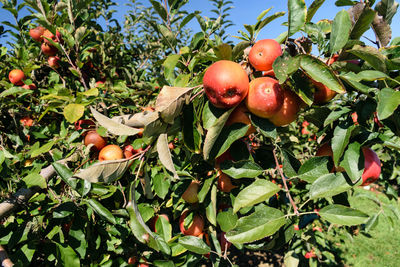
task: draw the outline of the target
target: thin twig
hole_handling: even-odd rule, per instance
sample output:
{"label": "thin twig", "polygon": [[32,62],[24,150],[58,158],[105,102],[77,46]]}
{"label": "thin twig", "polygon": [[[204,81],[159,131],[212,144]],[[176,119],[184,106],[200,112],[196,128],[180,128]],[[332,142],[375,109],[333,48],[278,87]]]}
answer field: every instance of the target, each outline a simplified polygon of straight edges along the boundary
{"label": "thin twig", "polygon": [[289,189],[287,185],[286,178],[283,173],[282,169],[280,168],[278,159],[276,155],[276,147],[273,151],[273,153],[275,161],[277,168],[279,171],[281,177],[284,184],[284,189],[285,187],[286,194],[294,210],[294,212],[297,216],[299,214],[298,209],[296,205],[291,196]]}
{"label": "thin twig", "polygon": [[[192,102],[195,98],[204,93],[204,89],[201,90],[195,94],[195,95],[191,97],[190,102]],[[200,84],[198,87],[197,85],[197,88],[201,86]]]}

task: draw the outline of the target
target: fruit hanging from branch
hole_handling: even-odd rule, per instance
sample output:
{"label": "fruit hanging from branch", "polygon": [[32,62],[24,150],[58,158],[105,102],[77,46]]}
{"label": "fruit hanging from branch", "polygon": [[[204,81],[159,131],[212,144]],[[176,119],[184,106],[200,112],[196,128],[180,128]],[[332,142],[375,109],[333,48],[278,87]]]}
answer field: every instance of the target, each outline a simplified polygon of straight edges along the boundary
{"label": "fruit hanging from branch", "polygon": [[213,63],[206,71],[203,78],[203,84],[205,92],[211,104],[218,108],[230,108],[240,104],[247,95],[249,88],[249,80],[247,74],[239,64],[232,61],[224,60]]}
{"label": "fruit hanging from branch", "polygon": [[251,113],[262,118],[270,118],[278,112],[282,106],[284,98],[284,93],[278,81],[272,78],[268,77],[263,77],[254,79],[250,83],[249,92],[247,97],[245,101],[246,106]]}
{"label": "fruit hanging from branch", "polygon": [[256,42],[254,46],[251,49],[249,53],[249,61],[252,66],[258,71],[264,71],[268,73],[272,70],[272,66],[276,58],[282,55],[282,50],[280,44],[276,41],[272,39],[264,39]]}

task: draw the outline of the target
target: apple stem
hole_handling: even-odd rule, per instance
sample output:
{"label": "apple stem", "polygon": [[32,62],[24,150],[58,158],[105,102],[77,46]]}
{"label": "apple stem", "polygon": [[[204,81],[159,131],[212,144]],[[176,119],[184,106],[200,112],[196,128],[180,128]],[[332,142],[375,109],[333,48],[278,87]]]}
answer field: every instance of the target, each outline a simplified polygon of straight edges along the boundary
{"label": "apple stem", "polygon": [[[204,88],[202,89],[193,96],[190,98],[190,102],[192,102],[195,98],[204,93]],[[193,89],[201,87],[203,85],[198,85],[200,86],[193,87]]]}
{"label": "apple stem", "polygon": [[289,189],[287,185],[286,177],[285,177],[281,168],[280,167],[278,159],[276,155],[276,147],[273,151],[274,158],[275,160],[276,166],[279,172],[283,182],[285,191],[288,198],[294,210],[294,213],[297,215],[299,215],[298,209],[296,205],[291,196]]}

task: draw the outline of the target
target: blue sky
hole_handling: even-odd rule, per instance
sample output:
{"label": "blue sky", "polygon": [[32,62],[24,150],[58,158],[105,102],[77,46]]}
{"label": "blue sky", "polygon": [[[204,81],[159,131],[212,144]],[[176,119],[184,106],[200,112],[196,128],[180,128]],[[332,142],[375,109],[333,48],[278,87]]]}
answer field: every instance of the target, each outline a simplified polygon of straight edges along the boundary
{"label": "blue sky", "polygon": [[[244,30],[243,24],[252,24],[256,23],[256,17],[264,10],[268,8],[273,7],[269,14],[287,10],[287,1],[283,0],[232,0],[234,8],[230,11],[230,15],[229,19],[232,20],[235,25],[227,29],[228,34],[233,36],[238,34],[238,30]],[[287,15],[274,21],[264,28],[259,35],[257,39],[274,38],[287,29],[283,26],[281,24],[287,20]],[[333,20],[337,12],[348,7],[338,7],[334,6],[335,0],[326,0],[322,7],[318,11],[314,17],[313,22],[316,22],[321,19],[325,18]],[[188,4],[185,5],[185,9],[190,12],[197,11],[195,10],[201,11],[203,16],[215,16],[210,11],[213,7],[211,2],[206,0],[190,0]],[[123,17],[129,9],[124,5],[130,1],[124,0],[117,0],[118,6],[114,8],[116,9],[115,18],[121,21],[122,26]],[[392,26],[392,37],[396,37],[400,36],[400,27],[398,27],[398,23],[400,20],[399,12],[393,19]],[[13,19],[7,11],[0,9],[0,17],[2,21],[13,21]],[[195,32],[199,31],[199,27],[197,22],[194,18],[188,25]],[[374,39],[373,32],[368,32],[367,36]],[[310,6],[313,1],[311,0],[306,0],[306,5]],[[235,43],[240,41],[234,38],[228,38]],[[0,43],[4,44],[7,39],[3,37]],[[145,0],[139,1],[147,5],[149,1]],[[361,39],[367,43],[369,42],[365,39]]]}

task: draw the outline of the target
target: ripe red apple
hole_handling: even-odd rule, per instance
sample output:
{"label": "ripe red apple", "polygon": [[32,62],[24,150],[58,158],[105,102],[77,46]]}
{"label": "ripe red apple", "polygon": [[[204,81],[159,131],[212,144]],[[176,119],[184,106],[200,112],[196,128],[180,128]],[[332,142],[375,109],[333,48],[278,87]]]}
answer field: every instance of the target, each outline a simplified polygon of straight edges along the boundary
{"label": "ripe red apple", "polygon": [[33,90],[37,89],[37,86],[36,85],[32,83],[33,84],[27,85],[25,84],[21,87],[28,90]]}
{"label": "ripe red apple", "polygon": [[193,217],[192,223],[190,225],[187,229],[185,228],[184,221],[189,212],[187,209],[186,211],[184,211],[180,217],[179,222],[180,231],[185,235],[199,236],[203,231],[204,225],[204,220],[200,215],[196,214]]}
{"label": "ripe red apple", "polygon": [[48,59],[48,63],[50,67],[55,68],[59,68],[60,64],[59,66],[59,62],[60,58],[57,56],[50,56]]}
{"label": "ripe red apple", "polygon": [[87,133],[84,140],[85,147],[86,146],[90,145],[88,144],[93,144],[93,149],[97,151],[99,151],[103,149],[106,145],[106,139],[99,135],[96,130],[92,130],[88,132]]}
{"label": "ripe red apple", "polygon": [[220,175],[218,176],[218,180],[217,185],[218,183],[218,188],[220,191],[228,193],[231,192],[232,189],[237,188],[237,186],[233,185],[231,181],[231,179],[227,174],[223,173],[220,170]]}
{"label": "ripe red apple", "polygon": [[330,89],[325,85],[321,83],[314,80],[311,80],[312,84],[313,84],[315,89],[314,96],[314,104],[318,104],[318,105],[327,103],[328,102],[335,97],[337,93],[334,91]]}
{"label": "ripe red apple", "polygon": [[317,257],[314,251],[310,251],[306,253],[305,256],[306,259],[315,258]]}
{"label": "ripe red apple", "polygon": [[364,186],[368,185],[378,180],[381,173],[381,164],[380,160],[377,155],[372,149],[367,147],[363,147],[362,150],[364,157],[364,171],[362,175],[362,179],[363,181],[361,185]]}
{"label": "ripe red apple", "polygon": [[105,83],[105,81],[101,80],[99,82],[98,80],[95,84],[95,87],[99,87],[100,85]]}
{"label": "ripe red apple", "polygon": [[92,120],[86,119],[82,120],[79,120],[74,123],[75,129],[75,130],[79,131],[77,130],[85,129],[94,128],[95,124]]}
{"label": "ripe red apple", "polygon": [[279,43],[272,39],[266,39],[255,42],[255,44],[251,49],[249,53],[249,61],[252,66],[258,71],[268,71],[272,69],[272,66],[276,58],[282,55],[282,51],[281,47]]}
{"label": "ripe red apple", "polygon": [[42,42],[43,41],[43,37],[42,36],[45,30],[43,27],[39,26],[38,27],[31,29],[30,29],[29,33],[31,37],[31,38],[38,42]]}
{"label": "ripe red apple", "polygon": [[99,161],[117,160],[122,159],[124,157],[122,149],[119,146],[111,144],[112,145],[108,145],[101,149],[99,155]]}
{"label": "ripe red apple", "polygon": [[128,264],[132,265],[136,263],[136,257],[134,256],[130,257],[128,259]]}
{"label": "ripe red apple", "polygon": [[195,180],[193,180],[182,195],[182,199],[189,203],[196,203],[198,202],[198,198],[199,182]]}
{"label": "ripe red apple", "polygon": [[44,54],[48,56],[54,56],[57,52],[58,51],[57,48],[46,43],[42,43],[41,48],[41,49],[43,53]]}
{"label": "ripe red apple", "polygon": [[247,95],[249,88],[249,80],[247,74],[239,64],[228,60],[221,60],[211,65],[206,71],[203,78],[203,84],[205,92],[210,102],[217,108],[230,108],[239,104]]}
{"label": "ripe red apple", "polygon": [[134,155],[143,151],[143,149],[142,148],[136,149],[134,149],[132,145],[126,145],[124,148],[123,152],[125,157],[125,158],[129,158]]}
{"label": "ripe red apple", "polygon": [[229,126],[235,123],[240,123],[245,124],[250,126],[245,135],[247,136],[257,131],[256,130],[256,129],[252,124],[248,113],[249,111],[244,104],[240,104],[238,107],[237,106],[233,112],[232,112],[225,125],[228,126]]}
{"label": "ripe red apple", "polygon": [[24,116],[21,120],[20,118],[20,123],[25,127],[29,127],[33,126],[34,121],[33,120],[33,119],[28,116],[25,117]]}
{"label": "ripe red apple", "polygon": [[287,125],[296,120],[298,116],[298,112],[300,111],[300,104],[302,101],[298,96],[297,94],[290,90],[284,90],[283,94],[284,94],[283,104],[282,105],[278,111],[278,112],[273,115],[269,120],[276,126],[283,126]]}
{"label": "ripe red apple", "polygon": [[22,86],[24,84],[23,80],[25,79],[25,75],[23,71],[19,69],[15,69],[11,71],[10,70],[9,76],[8,76],[11,83],[18,86]]}
{"label": "ripe red apple", "polygon": [[283,104],[284,98],[284,92],[280,86],[278,81],[272,78],[268,77],[263,77],[254,79],[250,83],[249,92],[247,97],[245,101],[246,106],[251,113],[258,116],[262,118],[270,118],[279,111]]}
{"label": "ripe red apple", "polygon": [[[56,35],[53,34],[53,33],[46,29],[43,34],[43,41],[48,44],[50,45],[51,43],[48,39],[52,39],[51,40],[57,43],[61,41],[61,35],[58,31],[57,29],[56,31]],[[47,39],[45,38],[49,38]]]}

